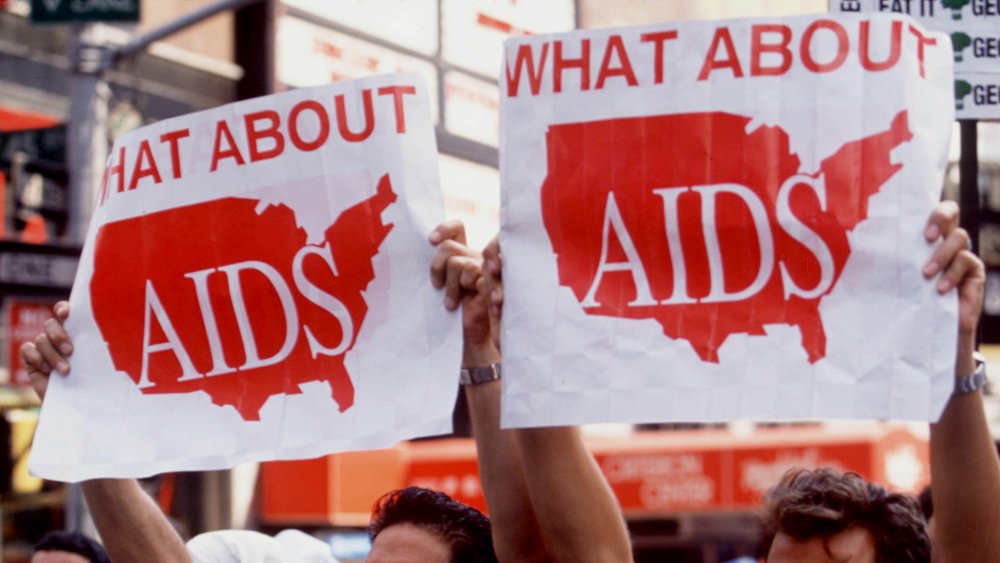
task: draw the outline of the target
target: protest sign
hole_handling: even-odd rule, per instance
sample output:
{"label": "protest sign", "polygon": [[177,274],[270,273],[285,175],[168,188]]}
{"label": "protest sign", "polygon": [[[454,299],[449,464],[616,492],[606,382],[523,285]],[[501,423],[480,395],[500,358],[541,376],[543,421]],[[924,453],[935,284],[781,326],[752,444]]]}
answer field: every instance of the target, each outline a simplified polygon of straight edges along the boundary
{"label": "protest sign", "polygon": [[433,252],[426,235],[442,218],[434,138],[425,84],[414,75],[394,74],[260,98],[157,123],[121,137],[111,152],[75,282],[67,327],[75,343],[70,377],[51,377],[30,464],[35,474],[59,480],[136,476],[182,469],[217,469],[252,460],[311,457],[339,450],[383,447],[405,438],[449,431],[460,350],[460,327],[455,315],[446,313],[429,280],[428,265]]}
{"label": "protest sign", "polygon": [[673,23],[512,39],[506,43],[501,83],[502,248],[504,260],[504,425],[518,426],[613,422],[702,421],[828,417],[936,419],[950,391],[955,353],[956,296],[940,297],[920,273],[933,248],[922,238],[925,222],[940,193],[953,117],[952,52],[946,36],[924,30],[911,18],[873,14]]}

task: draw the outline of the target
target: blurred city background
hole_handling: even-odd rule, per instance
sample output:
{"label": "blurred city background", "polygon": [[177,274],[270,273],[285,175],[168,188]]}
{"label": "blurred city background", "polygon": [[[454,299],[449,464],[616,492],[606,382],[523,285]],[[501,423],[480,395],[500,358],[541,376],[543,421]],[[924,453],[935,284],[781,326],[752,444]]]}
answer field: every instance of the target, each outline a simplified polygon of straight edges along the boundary
{"label": "blurred city background", "polygon": [[[84,23],[67,11],[72,0],[0,0],[0,385],[0,522],[4,561],[20,561],[44,531],[89,526],[77,489],[32,478],[25,469],[38,409],[16,354],[20,344],[37,333],[52,304],[69,293],[92,199],[93,182],[115,137],[144,124],[265,94],[387,72],[415,72],[425,77],[431,91],[446,213],[467,223],[472,244],[481,246],[497,231],[499,221],[498,88],[502,40],[513,35],[691,19],[792,15],[828,11],[826,0],[246,0],[147,46],[129,43],[187,15],[220,4],[211,0],[73,1],[79,11],[103,3],[138,9],[138,21]],[[926,425],[885,422],[813,422],[773,424],[742,421],[725,425],[614,425],[586,428],[588,442],[620,500],[633,535],[638,561],[716,562],[754,553],[759,523],[755,511],[762,493],[789,467],[829,466],[854,471],[897,490],[918,491],[929,479]],[[374,498],[390,489],[411,485],[435,488],[484,509],[464,405],[456,404],[456,436],[410,442],[385,450],[336,455],[313,460],[245,465],[230,471],[170,474],[147,480],[144,485],[186,535],[227,527],[271,531],[296,526],[329,541],[336,556],[346,561],[363,559],[369,545],[364,530]],[[978,248],[989,269],[982,339],[984,353],[999,366],[1000,318],[1000,133],[994,123],[966,124],[978,141],[978,211],[970,216],[979,229]],[[959,200],[960,131],[957,124],[944,196]],[[989,395],[992,424],[1000,423],[1000,410]]]}

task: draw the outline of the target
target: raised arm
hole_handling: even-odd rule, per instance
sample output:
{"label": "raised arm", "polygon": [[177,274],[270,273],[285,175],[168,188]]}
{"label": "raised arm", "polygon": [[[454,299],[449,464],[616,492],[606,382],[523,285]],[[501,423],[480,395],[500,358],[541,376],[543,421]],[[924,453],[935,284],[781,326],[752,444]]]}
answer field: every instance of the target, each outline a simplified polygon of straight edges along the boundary
{"label": "raised arm", "polygon": [[[481,480],[491,519],[494,546],[499,562],[535,562],[550,561],[529,499],[520,457],[513,431],[500,429],[500,380],[462,385],[467,400],[477,451]],[[462,368],[468,369],[488,367],[498,363],[501,356],[491,337],[486,297],[478,292],[477,287],[481,274],[482,257],[466,245],[464,227],[460,222],[454,221],[439,225],[430,235],[430,241],[438,247],[431,266],[431,275],[434,286],[445,290],[445,306],[449,309],[462,308],[464,339]]]}
{"label": "raised arm", "polygon": [[[1000,466],[984,413],[981,390],[952,395],[940,420],[931,426],[931,456],[932,498],[935,509],[931,527],[933,558],[934,562],[1000,561],[1000,471]],[[957,287],[959,299],[958,351],[955,370],[956,379],[973,373],[976,366],[973,357],[976,330],[983,301],[985,278],[983,263],[967,249],[969,238],[966,232],[958,227],[958,207],[950,201],[936,207],[929,221],[925,235],[929,243],[940,243],[924,270],[925,277],[933,278],[940,273],[936,288],[943,294]]]}
{"label": "raised arm", "polygon": [[[619,563],[632,560],[631,546],[624,520],[612,491],[591,454],[586,448],[576,427],[518,429],[516,433],[530,499],[547,545],[555,560],[562,562],[584,563],[595,562]],[[495,238],[484,251],[486,268],[482,292],[490,297],[490,314],[493,333],[498,338],[503,301],[502,264],[499,241]]]}
{"label": "raised arm", "polygon": [[[181,539],[154,501],[144,492],[134,479],[97,479],[83,482],[81,487],[98,531],[112,561],[121,562],[141,561],[153,563],[182,563],[191,561]],[[23,345],[20,352],[36,392],[43,401],[50,375],[53,371],[62,376],[69,376],[70,368],[68,358],[72,352],[72,344],[62,325],[68,314],[67,302],[60,302],[54,307],[55,317],[46,322],[44,332],[36,337],[33,342]]]}

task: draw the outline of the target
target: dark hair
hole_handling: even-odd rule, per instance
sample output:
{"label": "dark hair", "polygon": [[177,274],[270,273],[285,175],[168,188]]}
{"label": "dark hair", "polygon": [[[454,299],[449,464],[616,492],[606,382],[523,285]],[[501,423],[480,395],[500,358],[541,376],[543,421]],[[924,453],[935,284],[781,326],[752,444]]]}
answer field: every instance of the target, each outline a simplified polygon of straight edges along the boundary
{"label": "dark hair", "polygon": [[811,470],[792,470],[786,473],[778,484],[767,492],[764,498],[765,510],[762,541],[762,551],[767,554],[776,534],[780,532],[800,541],[823,537],[824,542],[836,534],[853,527],[859,527],[868,531],[874,541],[877,563],[922,563],[930,561],[930,544],[924,520],[916,501],[910,496],[889,492],[881,486],[867,482],[857,473],[844,473],[828,468]]}
{"label": "dark hair", "polygon": [[92,539],[78,532],[48,532],[35,546],[35,551],[60,551],[77,554],[87,558],[92,563],[112,563],[103,546]]}
{"label": "dark hair", "polygon": [[410,487],[385,493],[375,504],[368,532],[372,541],[385,529],[397,524],[408,523],[427,530],[437,535],[449,545],[452,563],[493,563],[497,561],[493,548],[490,523],[488,518],[474,508],[454,500],[444,493],[417,487]]}
{"label": "dark hair", "polygon": [[932,516],[934,511],[931,488],[930,485],[926,485],[920,492],[917,497],[920,508],[925,520],[929,522]]}

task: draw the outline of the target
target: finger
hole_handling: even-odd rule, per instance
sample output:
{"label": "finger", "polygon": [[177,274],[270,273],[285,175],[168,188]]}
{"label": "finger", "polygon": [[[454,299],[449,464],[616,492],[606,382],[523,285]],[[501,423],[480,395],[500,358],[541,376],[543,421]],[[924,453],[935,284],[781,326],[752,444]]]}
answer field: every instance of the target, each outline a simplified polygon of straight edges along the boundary
{"label": "finger", "polygon": [[486,265],[488,271],[491,276],[498,280],[502,279],[502,257],[499,253],[492,258],[488,262],[487,267]]}
{"label": "finger", "polygon": [[466,237],[464,224],[458,220],[449,220],[437,226],[430,234],[428,238],[431,243],[436,245],[446,240],[456,240],[462,244],[466,244]]}
{"label": "finger", "polygon": [[960,252],[967,251],[969,244],[969,237],[967,233],[964,229],[958,228],[951,231],[937,247],[923,267],[922,273],[928,278],[932,277],[941,271],[949,268],[950,264],[956,259]]}
{"label": "finger", "polygon": [[51,367],[37,350],[34,342],[28,342],[21,345],[20,352],[22,362],[29,374],[37,372],[47,376],[51,371]]}
{"label": "finger", "polygon": [[985,267],[982,261],[970,252],[966,252],[959,258],[970,262],[971,266],[967,268],[964,276],[959,283],[959,316],[960,322],[959,327],[960,331],[970,335],[975,332],[982,310],[985,285]]}
{"label": "finger", "polygon": [[[501,327],[502,307],[493,300],[494,294],[491,288],[490,300],[488,309],[488,313],[490,328],[490,332],[493,343],[497,350],[502,350]],[[502,304],[502,291],[498,283],[495,287],[500,291],[500,301]]]}
{"label": "finger", "polygon": [[490,312],[498,319],[501,317],[504,298],[503,285],[498,283],[491,284],[489,297],[490,303]]}
{"label": "finger", "polygon": [[480,269],[478,260],[467,256],[453,256],[448,261],[448,269],[444,289],[444,307],[450,311],[455,310],[460,302],[465,291],[474,290]]}
{"label": "finger", "polygon": [[446,274],[447,261],[450,256],[450,251],[443,246],[439,246],[437,250],[432,258],[430,266],[430,272],[432,284],[435,289],[439,289],[444,286],[445,282]]}
{"label": "finger", "polygon": [[489,300],[489,312],[496,337],[502,312],[503,298],[502,273],[502,258],[500,250],[499,234],[496,234],[483,250],[484,262],[484,280],[480,291],[486,294]]}
{"label": "finger", "polygon": [[63,300],[58,302],[54,305],[53,310],[57,319],[61,322],[65,322],[67,320],[69,313],[69,305],[67,301]]}
{"label": "finger", "polygon": [[46,392],[49,379],[48,375],[35,371],[29,373],[29,378],[33,388],[40,399],[44,400],[44,397]]}
{"label": "finger", "polygon": [[951,261],[938,281],[936,288],[939,293],[944,293],[959,285],[969,272],[973,272],[977,267],[978,261],[972,253],[964,249],[955,259]]}
{"label": "finger", "polygon": [[73,351],[72,343],[61,322],[56,319],[49,319],[43,325],[45,334],[48,336],[49,340],[63,356],[68,357]]}
{"label": "finger", "polygon": [[959,209],[956,203],[951,201],[942,201],[937,204],[932,211],[925,228],[924,236],[928,242],[934,242],[942,235],[947,236],[958,225],[959,217]]}
{"label": "finger", "polygon": [[479,277],[476,283],[476,290],[479,295],[484,297],[488,296],[490,291],[490,287],[488,283],[486,274]]}
{"label": "finger", "polygon": [[20,349],[21,358],[26,369],[31,384],[39,398],[43,400],[47,387],[49,376],[52,370],[51,366],[47,363],[38,351],[33,342],[23,343]]}
{"label": "finger", "polygon": [[65,375],[69,373],[69,364],[48,338],[47,334],[39,334],[33,341],[37,350],[48,364],[61,374]]}
{"label": "finger", "polygon": [[485,261],[485,270],[488,275],[494,276],[499,278],[501,271],[501,265],[499,241],[499,234],[497,234],[491,240],[484,249],[482,253]]}
{"label": "finger", "polygon": [[464,292],[476,292],[479,279],[482,277],[482,263],[481,259],[469,257],[455,257],[454,260],[459,268],[459,284]]}
{"label": "finger", "polygon": [[484,273],[483,293],[488,297],[491,313],[499,316],[503,303],[503,286],[502,282],[498,277]]}
{"label": "finger", "polygon": [[452,239],[447,239],[438,245],[438,248],[431,260],[431,276],[432,284],[437,290],[445,286],[448,274],[448,268],[449,260],[456,256],[463,256],[476,257],[476,252],[464,244]]}

